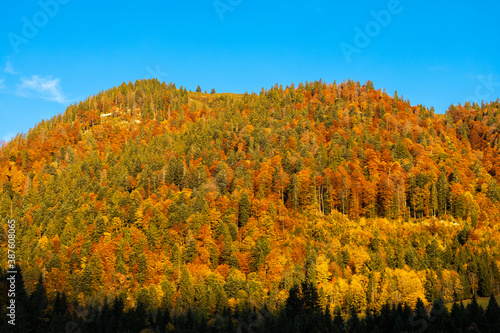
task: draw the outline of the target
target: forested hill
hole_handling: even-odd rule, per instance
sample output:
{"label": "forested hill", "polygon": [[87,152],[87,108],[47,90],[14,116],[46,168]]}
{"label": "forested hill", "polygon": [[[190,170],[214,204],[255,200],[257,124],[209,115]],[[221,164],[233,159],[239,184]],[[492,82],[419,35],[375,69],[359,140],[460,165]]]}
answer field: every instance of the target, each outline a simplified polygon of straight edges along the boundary
{"label": "forested hill", "polygon": [[[50,301],[63,291],[70,301],[99,307],[105,298],[123,297],[125,310],[133,308],[139,299],[149,308],[166,308],[178,313],[182,307],[200,310],[207,318],[225,311],[267,307],[273,314],[284,308],[291,287],[306,281],[318,288],[320,308],[333,312],[337,307],[346,315],[351,308],[361,315],[389,303],[415,305],[419,297],[426,304],[438,297],[446,301],[500,293],[499,211],[500,207],[499,101],[483,105],[451,106],[445,115],[439,115],[421,105],[414,105],[395,93],[392,97],[368,82],[364,85],[350,81],[339,84],[312,82],[284,88],[277,85],[258,94],[209,94],[189,91],[154,80],[144,80],[118,86],[67,108],[66,112],[13,139],[0,150],[0,218],[16,220],[17,253],[28,294],[33,292],[40,276]],[[7,258],[7,228],[0,229],[0,258]]]}

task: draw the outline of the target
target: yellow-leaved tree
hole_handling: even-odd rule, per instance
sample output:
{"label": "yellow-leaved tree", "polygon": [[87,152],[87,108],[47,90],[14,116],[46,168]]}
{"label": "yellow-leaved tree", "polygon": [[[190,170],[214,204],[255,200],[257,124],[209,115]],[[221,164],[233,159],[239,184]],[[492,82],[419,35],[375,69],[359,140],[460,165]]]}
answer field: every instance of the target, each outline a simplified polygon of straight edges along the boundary
{"label": "yellow-leaved tree", "polygon": [[349,285],[348,291],[346,297],[346,301],[347,309],[355,309],[359,313],[363,313],[366,309],[367,303],[366,294],[367,278],[362,275],[357,274],[353,275]]}

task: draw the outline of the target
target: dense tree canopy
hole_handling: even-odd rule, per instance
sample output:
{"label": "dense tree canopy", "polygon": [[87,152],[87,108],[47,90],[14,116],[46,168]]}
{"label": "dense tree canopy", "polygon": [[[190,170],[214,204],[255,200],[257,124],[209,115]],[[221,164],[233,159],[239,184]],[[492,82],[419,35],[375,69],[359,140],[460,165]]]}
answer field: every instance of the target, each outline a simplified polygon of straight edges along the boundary
{"label": "dense tree canopy", "polygon": [[[42,122],[24,135],[19,135],[0,149],[0,218],[17,220],[17,253],[29,297],[47,297],[52,305],[63,291],[67,302],[103,308],[105,300],[120,297],[124,311],[147,311],[158,308],[187,316],[187,311],[199,311],[208,319],[227,311],[240,312],[263,307],[271,312],[300,313],[305,301],[298,301],[302,294],[317,299],[317,308],[331,316],[338,312],[346,318],[364,316],[388,306],[406,305],[415,310],[419,298],[424,306],[431,307],[436,299],[448,301],[500,293],[499,249],[500,170],[499,135],[500,103],[451,106],[445,115],[438,115],[421,105],[413,106],[401,96],[392,97],[369,82],[364,85],[351,81],[329,84],[319,81],[285,87],[278,85],[257,94],[231,94],[191,92],[153,79],[126,83],[68,107],[64,114]],[[6,241],[0,246],[0,256],[7,257]],[[0,229],[0,238],[6,239],[7,229]]]}

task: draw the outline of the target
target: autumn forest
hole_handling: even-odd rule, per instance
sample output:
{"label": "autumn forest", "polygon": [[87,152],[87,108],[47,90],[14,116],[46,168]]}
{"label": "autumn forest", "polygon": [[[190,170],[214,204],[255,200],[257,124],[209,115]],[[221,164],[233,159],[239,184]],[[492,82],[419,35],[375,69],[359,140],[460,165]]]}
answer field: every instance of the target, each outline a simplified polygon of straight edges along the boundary
{"label": "autumn forest", "polygon": [[[25,134],[20,134],[0,148],[0,258],[7,258],[7,220],[15,218],[18,262],[18,303],[19,332],[298,332],[500,332],[500,310],[494,297],[500,295],[500,102],[451,106],[444,115],[422,105],[413,105],[402,96],[376,89],[371,81],[332,83],[319,81],[287,86],[279,85],[250,94],[192,92],[154,79],[125,83],[68,107],[65,113],[40,123]],[[0,268],[1,314],[5,319],[7,266]],[[488,306],[477,305],[482,297]]]}

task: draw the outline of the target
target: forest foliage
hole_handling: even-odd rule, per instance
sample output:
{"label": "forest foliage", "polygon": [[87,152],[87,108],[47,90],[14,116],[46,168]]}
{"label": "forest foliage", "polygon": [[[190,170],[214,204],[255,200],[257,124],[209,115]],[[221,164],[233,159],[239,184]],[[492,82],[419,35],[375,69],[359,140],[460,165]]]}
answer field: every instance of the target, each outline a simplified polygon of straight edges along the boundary
{"label": "forest foliage", "polygon": [[[106,299],[121,298],[124,311],[134,311],[139,302],[149,309],[169,309],[172,315],[195,308],[208,319],[220,314],[264,308],[275,314],[286,310],[293,289],[308,283],[318,292],[318,309],[331,315],[360,316],[399,305],[431,307],[435,299],[447,302],[500,293],[500,205],[499,102],[451,106],[445,115],[434,114],[434,110],[373,88],[373,83],[346,82],[329,84],[319,81],[284,87],[278,84],[257,94],[230,94],[194,92],[155,80],[143,80],[121,85],[69,106],[64,114],[42,122],[25,134],[17,136],[0,149],[0,219],[16,219],[17,252],[28,296],[36,292],[38,283],[42,282],[51,305],[63,291],[69,302],[102,308]],[[7,258],[6,240],[0,247],[0,258]],[[0,239],[7,239],[6,224],[2,225]]]}

